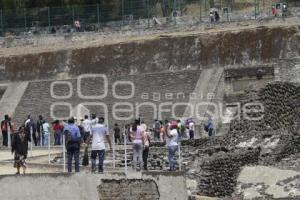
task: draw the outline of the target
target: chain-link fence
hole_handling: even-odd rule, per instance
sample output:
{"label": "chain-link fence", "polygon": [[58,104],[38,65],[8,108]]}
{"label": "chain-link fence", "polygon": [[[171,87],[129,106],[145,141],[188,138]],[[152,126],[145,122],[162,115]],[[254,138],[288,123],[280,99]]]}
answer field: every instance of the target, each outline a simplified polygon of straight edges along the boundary
{"label": "chain-link fence", "polygon": [[[68,25],[72,27],[75,21],[79,21],[83,30],[92,30],[96,27],[103,27],[110,23],[117,25],[123,25],[130,21],[144,19],[163,18],[167,18],[171,16],[184,16],[191,17],[201,22],[209,20],[209,14],[212,8],[218,9],[222,21],[250,19],[271,16],[272,5],[280,0],[192,0],[120,0],[93,5],[56,7],[34,8],[30,9],[0,10],[0,23],[2,35],[7,32],[22,32],[37,27],[47,27],[50,32],[51,27]],[[291,6],[300,6],[300,0],[299,3],[290,3]]]}

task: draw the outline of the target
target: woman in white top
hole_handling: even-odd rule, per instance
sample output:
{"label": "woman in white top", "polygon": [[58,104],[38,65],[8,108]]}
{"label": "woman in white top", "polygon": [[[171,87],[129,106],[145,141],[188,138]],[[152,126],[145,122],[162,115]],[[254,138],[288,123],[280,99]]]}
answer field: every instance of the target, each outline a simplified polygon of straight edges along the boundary
{"label": "woman in white top", "polygon": [[176,169],[176,165],[175,156],[176,152],[178,149],[178,136],[177,125],[176,123],[172,123],[170,126],[170,129],[166,131],[166,143],[168,151],[168,156],[170,169],[169,170],[171,171],[175,171]]}
{"label": "woman in white top", "polygon": [[133,168],[137,170],[141,170],[141,168],[143,165],[143,151],[144,133],[144,129],[141,127],[136,123],[134,123],[132,127],[131,134],[130,134],[133,146]]}

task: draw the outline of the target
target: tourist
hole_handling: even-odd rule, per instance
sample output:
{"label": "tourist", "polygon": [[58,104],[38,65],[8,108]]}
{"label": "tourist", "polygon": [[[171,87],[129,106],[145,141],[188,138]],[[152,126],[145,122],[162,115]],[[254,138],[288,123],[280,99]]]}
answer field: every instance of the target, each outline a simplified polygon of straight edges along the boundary
{"label": "tourist", "polygon": [[143,154],[143,143],[144,133],[143,128],[140,127],[139,124],[138,120],[136,120],[132,127],[131,133],[130,135],[133,145],[133,168],[138,171],[141,170],[142,165],[143,161],[142,162]]}
{"label": "tourist", "polygon": [[67,157],[68,163],[67,161],[68,168],[68,172],[71,173],[72,171],[72,162],[74,156],[75,164],[75,172],[79,172],[80,170],[79,161],[80,151],[80,147],[81,137],[80,132],[78,126],[75,125],[75,121],[74,118],[70,118],[68,121],[68,123],[64,128],[63,134],[66,135],[66,141]]}
{"label": "tourist", "polygon": [[76,32],[79,32],[81,29],[80,21],[79,20],[75,20],[77,21],[74,21],[74,26],[76,30]]}
{"label": "tourist", "polygon": [[13,126],[8,115],[6,115],[5,114],[4,119],[1,123],[1,128],[3,139],[3,146],[8,147],[9,145],[9,136],[11,140],[11,133],[13,133]]}
{"label": "tourist", "polygon": [[42,125],[43,135],[42,133],[43,139],[43,145],[48,145],[50,142],[49,137],[50,139],[50,127],[49,123],[45,120],[43,120]]}
{"label": "tourist", "polygon": [[156,119],[153,125],[154,135],[154,139],[155,141],[159,141],[160,139],[161,127],[161,123]]}
{"label": "tourist", "polygon": [[114,125],[114,140],[115,144],[120,144],[121,142],[121,131],[117,123]]}
{"label": "tourist", "polygon": [[169,171],[175,171],[176,169],[176,165],[175,156],[176,152],[178,149],[178,137],[177,126],[178,126],[176,121],[172,121],[172,122],[166,131],[166,144],[168,151],[169,169]]}
{"label": "tourist", "polygon": [[26,134],[24,125],[19,128],[19,131],[14,133],[13,135],[12,142],[12,148],[11,152],[15,154],[14,157],[14,167],[17,168],[17,173],[15,174],[20,174],[20,169],[22,166],[23,170],[23,174],[27,173],[26,172],[26,162],[28,151],[28,141],[32,141],[30,140],[30,136],[28,133]]}
{"label": "tourist", "polygon": [[195,133],[195,124],[193,120],[191,118],[188,123],[189,131],[189,137],[190,139],[194,139]]}
{"label": "tourist", "polygon": [[215,20],[215,17],[212,11],[211,11],[209,15],[210,21],[212,24]]}
{"label": "tourist", "polygon": [[184,136],[185,138],[184,134],[185,136],[185,127],[183,123],[182,123],[180,119],[178,121],[177,119],[178,128],[177,126],[178,136],[179,142]]}
{"label": "tourist", "polygon": [[25,124],[25,130],[26,134],[28,134],[29,135],[31,140],[33,140],[32,143],[33,141],[36,147],[38,143],[36,135],[36,126],[31,116],[32,115],[28,115],[27,120],[26,119],[24,126]]}
{"label": "tourist", "polygon": [[85,115],[84,118],[84,119],[81,125],[82,125],[84,131],[83,140],[86,144],[89,137],[90,137],[91,129],[91,121],[88,116],[89,115]]}
{"label": "tourist", "polygon": [[210,137],[213,136],[214,128],[213,121],[211,117],[209,117],[207,124],[205,127],[205,129],[208,133],[209,138]]}
{"label": "tourist", "polygon": [[147,130],[147,126],[143,120],[142,119],[140,126],[145,132]]}
{"label": "tourist", "polygon": [[98,167],[98,171],[101,175],[104,171],[104,166],[103,168],[104,163],[105,153],[105,139],[106,139],[109,145],[111,151],[112,147],[110,138],[109,133],[107,128],[104,124],[104,117],[100,117],[97,121],[96,117],[93,117],[92,122],[91,134],[92,146],[91,158],[92,164],[92,173],[95,173],[96,169],[96,160],[98,156],[99,162]]}
{"label": "tourist", "polygon": [[61,145],[61,140],[62,132],[64,127],[63,126],[60,122],[59,120],[55,120],[53,123],[53,127],[51,128],[53,128],[55,143],[54,141],[54,145]]}
{"label": "tourist", "polygon": [[148,128],[146,128],[144,133],[143,136],[143,142],[144,146],[143,151],[143,168],[144,170],[148,170],[147,166],[147,162],[149,153],[150,141],[151,136],[151,132],[146,129]]}
{"label": "tourist", "polygon": [[217,23],[220,19],[220,16],[218,12],[216,10],[214,13],[215,20]]}
{"label": "tourist", "polygon": [[41,115],[39,115],[37,123],[38,140],[38,144],[41,146],[43,146],[44,141],[43,128],[42,123],[43,125],[43,116]]}
{"label": "tourist", "polygon": [[163,121],[160,121],[161,126],[160,133],[160,141],[161,143],[165,143],[167,141],[165,139],[166,131],[168,127],[168,121],[164,126]]}

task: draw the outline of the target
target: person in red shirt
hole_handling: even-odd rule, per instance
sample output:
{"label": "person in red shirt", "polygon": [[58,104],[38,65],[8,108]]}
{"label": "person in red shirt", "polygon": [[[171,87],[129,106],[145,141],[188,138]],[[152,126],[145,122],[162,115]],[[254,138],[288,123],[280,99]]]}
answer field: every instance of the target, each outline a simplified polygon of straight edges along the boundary
{"label": "person in red shirt", "polygon": [[59,120],[55,120],[53,123],[54,138],[55,140],[54,145],[61,145],[61,138],[62,132],[64,127],[63,126],[60,122]]}

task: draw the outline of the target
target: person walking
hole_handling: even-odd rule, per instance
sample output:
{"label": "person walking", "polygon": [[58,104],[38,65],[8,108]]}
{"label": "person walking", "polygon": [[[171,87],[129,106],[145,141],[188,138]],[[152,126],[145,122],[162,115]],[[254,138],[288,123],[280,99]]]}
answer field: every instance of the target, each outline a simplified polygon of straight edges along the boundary
{"label": "person walking", "polygon": [[6,115],[5,114],[4,119],[1,123],[1,128],[3,139],[3,146],[7,147],[9,146],[8,141],[9,140],[8,137],[11,137],[11,133],[13,132],[12,129],[13,131],[13,126],[8,115]]}
{"label": "person walking", "polygon": [[195,133],[195,124],[193,120],[191,119],[190,119],[188,124],[189,130],[189,135],[190,139],[194,139]]}
{"label": "person walking", "polygon": [[31,142],[34,142],[34,145],[37,146],[37,141],[38,143],[36,135],[36,126],[31,116],[32,115],[28,115],[27,120],[25,122],[25,130],[26,134],[28,134],[33,141]]}
{"label": "person walking", "polygon": [[117,123],[114,125],[114,140],[115,144],[120,144],[121,142],[121,131]]}
{"label": "person walking", "polygon": [[140,123],[136,120],[137,121],[133,124],[130,136],[132,140],[133,148],[133,168],[138,171],[141,170],[143,163],[142,158],[143,160],[143,145],[144,139],[143,141],[144,135],[143,127],[142,129],[138,124]]}
{"label": "person walking", "polygon": [[144,133],[143,138],[143,142],[144,146],[143,151],[143,168],[144,170],[148,170],[147,166],[147,162],[148,158],[150,145],[151,133],[150,131],[146,130]]}
{"label": "person walking", "polygon": [[161,124],[160,121],[159,121],[156,119],[153,125],[154,135],[154,140],[159,141],[160,139],[161,128]]}
{"label": "person walking", "polygon": [[44,140],[44,138],[43,131],[44,133],[43,129],[43,125],[42,127],[43,123],[43,116],[41,115],[39,115],[37,123],[36,122],[37,126],[38,140],[38,144],[41,146],[43,146]]}
{"label": "person walking", "polygon": [[83,140],[85,142],[85,144],[90,136],[91,132],[91,121],[88,116],[89,115],[85,115],[84,118],[84,119],[81,125],[82,125],[84,131]]}
{"label": "person walking", "polygon": [[205,129],[208,133],[209,138],[210,137],[213,136],[214,128],[213,121],[211,117],[209,117],[207,124],[206,126],[205,124]]}
{"label": "person walking", "polygon": [[74,156],[75,164],[75,172],[80,172],[79,160],[80,154],[80,147],[81,137],[79,129],[77,125],[75,125],[75,121],[74,118],[70,118],[68,121],[68,123],[64,128],[63,134],[67,135],[66,136],[66,140],[67,158],[68,172],[71,173],[72,171],[72,162]]}
{"label": "person walking", "polygon": [[45,120],[43,120],[42,125],[43,135],[42,133],[43,139],[42,138],[43,142],[43,145],[48,145],[50,141],[49,139],[50,137],[50,127],[49,123]]}
{"label": "person walking", "polygon": [[108,142],[110,150],[112,151],[112,146],[110,136],[107,128],[104,124],[105,118],[101,117],[97,120],[95,117],[92,121],[91,135],[92,145],[91,159],[92,163],[92,173],[96,173],[96,164],[97,156],[99,160],[98,169],[98,173],[102,174],[104,173],[104,169],[105,149],[105,139]]}
{"label": "person walking", "polygon": [[26,172],[26,161],[28,153],[28,141],[32,142],[31,141],[31,136],[27,133],[29,132],[25,132],[25,128],[24,125],[19,128],[19,131],[14,133],[12,139],[12,147],[11,152],[15,154],[14,157],[14,167],[17,168],[17,173],[15,174],[20,174],[20,169],[22,166],[23,170],[23,174],[27,173]]}
{"label": "person walking", "polygon": [[169,171],[175,171],[176,169],[176,165],[175,156],[176,152],[178,149],[178,139],[177,122],[175,121],[173,121],[169,127],[166,132],[166,144],[168,151],[169,169]]}
{"label": "person walking", "polygon": [[63,126],[60,122],[59,120],[55,120],[53,123],[53,127],[52,127],[54,134],[54,141],[55,139],[54,145],[61,145],[61,141],[62,133],[64,127]]}

